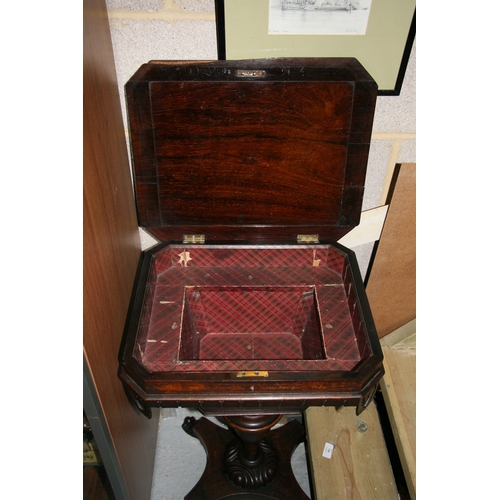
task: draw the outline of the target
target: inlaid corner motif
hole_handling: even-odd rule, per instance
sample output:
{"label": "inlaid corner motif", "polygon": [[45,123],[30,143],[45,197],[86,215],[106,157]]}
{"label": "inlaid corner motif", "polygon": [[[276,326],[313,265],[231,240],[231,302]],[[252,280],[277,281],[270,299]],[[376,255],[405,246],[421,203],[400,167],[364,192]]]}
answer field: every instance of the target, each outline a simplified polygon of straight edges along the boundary
{"label": "inlaid corner motif", "polygon": [[192,260],[192,259],[190,256],[190,252],[184,251],[177,255],[180,257],[178,263],[185,267],[187,267],[188,262]]}

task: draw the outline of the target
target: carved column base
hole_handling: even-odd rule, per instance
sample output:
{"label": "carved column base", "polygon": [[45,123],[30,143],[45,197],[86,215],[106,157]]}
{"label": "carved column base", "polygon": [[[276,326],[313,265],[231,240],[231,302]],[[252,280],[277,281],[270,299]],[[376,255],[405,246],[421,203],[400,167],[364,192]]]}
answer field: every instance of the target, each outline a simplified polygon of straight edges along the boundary
{"label": "carved column base", "polygon": [[244,458],[243,453],[244,446],[241,441],[235,440],[230,444],[226,450],[224,458],[224,469],[230,480],[236,485],[246,489],[254,489],[263,487],[274,479],[278,471],[278,465],[279,459],[277,454],[273,447],[263,439],[259,444],[259,447],[261,452],[259,458],[254,462],[250,462]]}
{"label": "carved column base", "polygon": [[[225,429],[204,418],[198,420],[188,417],[183,424],[184,430],[201,441],[207,454],[207,463],[204,473],[196,485],[184,500],[280,500],[286,499],[301,500],[310,500],[297,482],[292,470],[290,460],[295,449],[305,438],[305,429],[296,419],[274,430],[270,431],[276,420],[276,416],[263,427],[258,418],[230,417],[229,425],[241,426],[243,430],[234,428],[238,437],[242,432],[249,434],[246,441],[235,439],[234,431]],[[248,430],[248,426],[253,426],[253,430]],[[264,421],[270,417],[262,417]]]}

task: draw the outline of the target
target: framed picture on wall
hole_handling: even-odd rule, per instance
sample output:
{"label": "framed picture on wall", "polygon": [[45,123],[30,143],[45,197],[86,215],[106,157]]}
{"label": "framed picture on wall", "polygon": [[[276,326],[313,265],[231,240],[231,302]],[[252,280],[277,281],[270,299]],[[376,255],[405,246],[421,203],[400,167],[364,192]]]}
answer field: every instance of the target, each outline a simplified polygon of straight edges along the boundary
{"label": "framed picture on wall", "polygon": [[399,95],[416,31],[416,0],[215,0],[216,8],[218,58],[233,60],[284,57],[356,57],[378,83],[380,95]]}

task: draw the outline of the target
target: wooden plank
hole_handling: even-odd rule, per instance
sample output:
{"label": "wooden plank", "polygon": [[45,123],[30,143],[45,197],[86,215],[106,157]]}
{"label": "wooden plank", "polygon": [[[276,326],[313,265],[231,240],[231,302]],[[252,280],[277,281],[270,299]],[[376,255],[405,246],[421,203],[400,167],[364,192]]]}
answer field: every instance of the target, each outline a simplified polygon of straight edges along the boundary
{"label": "wooden plank", "polygon": [[416,338],[412,336],[393,347],[383,347],[384,359],[384,364],[386,372],[381,383],[381,387],[399,454],[408,488],[412,500],[416,499],[416,348],[406,346]]}
{"label": "wooden plank", "polygon": [[[376,407],[372,403],[361,415],[356,416],[354,407],[342,407],[338,409],[331,407],[311,407],[304,413],[308,438],[308,445],[315,496],[315,500],[398,500],[398,495]],[[326,443],[335,445],[331,458],[324,458],[323,453]],[[367,429],[364,433],[357,429],[360,422],[366,423]]]}
{"label": "wooden plank", "polygon": [[[416,317],[414,319],[392,332],[380,339],[380,344],[382,347],[387,346],[394,346],[401,342],[411,342],[411,337],[415,338],[416,334]],[[414,343],[413,345],[406,345],[406,347],[415,347]]]}
{"label": "wooden plank", "polygon": [[379,338],[395,330],[416,317],[416,165],[412,163],[401,164],[390,203],[384,226],[367,284],[366,289]]}
{"label": "wooden plank", "polygon": [[118,377],[118,354],[140,251],[140,245],[132,186],[109,27],[104,0],[84,0],[84,10],[83,133],[84,230],[83,295],[83,347],[90,373],[104,417],[102,423],[109,431],[113,474],[109,478],[116,477],[119,491],[114,492],[118,499],[143,500],[150,497],[158,426],[158,420],[145,418],[128,400]]}

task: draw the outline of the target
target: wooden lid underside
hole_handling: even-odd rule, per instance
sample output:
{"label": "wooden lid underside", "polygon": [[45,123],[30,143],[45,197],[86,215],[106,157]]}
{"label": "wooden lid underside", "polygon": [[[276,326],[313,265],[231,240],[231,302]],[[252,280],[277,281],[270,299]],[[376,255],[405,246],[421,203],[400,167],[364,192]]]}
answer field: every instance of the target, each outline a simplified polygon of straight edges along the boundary
{"label": "wooden lid underside", "polygon": [[139,222],[146,230],[161,240],[182,240],[183,234],[204,234],[208,243],[264,241],[269,242],[291,241],[299,234],[316,234],[324,240],[338,240],[359,222],[377,86],[354,59],[289,59],[255,61],[218,61],[199,63],[153,62],[143,66],[126,86]]}

